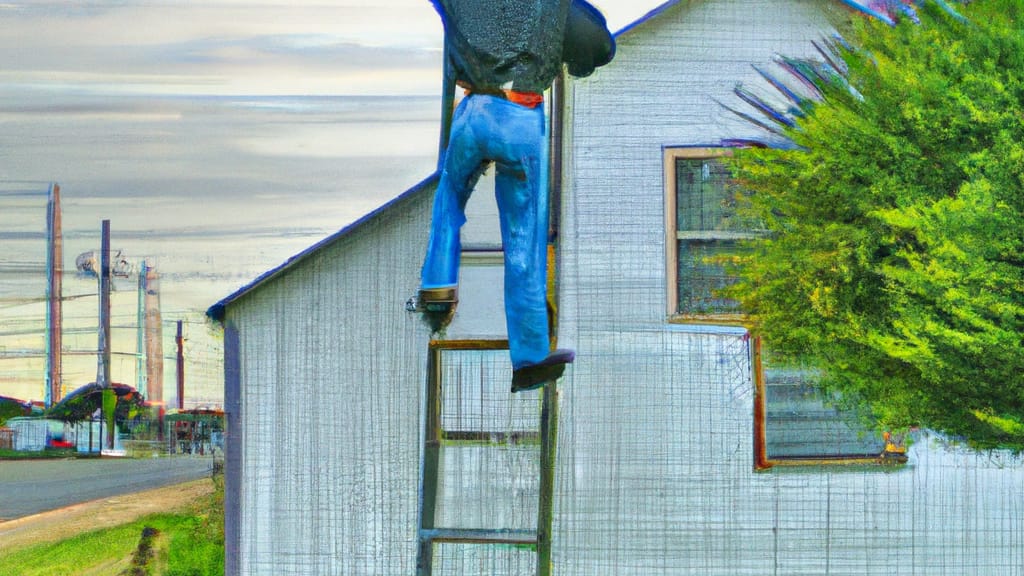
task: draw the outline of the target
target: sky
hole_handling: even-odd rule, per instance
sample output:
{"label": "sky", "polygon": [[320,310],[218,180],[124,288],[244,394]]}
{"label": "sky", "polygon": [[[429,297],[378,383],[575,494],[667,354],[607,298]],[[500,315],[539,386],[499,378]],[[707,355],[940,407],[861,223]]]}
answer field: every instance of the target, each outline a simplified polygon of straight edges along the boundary
{"label": "sky", "polygon": [[[438,89],[438,71],[442,33],[438,17],[427,0],[211,0],[206,2],[109,0],[70,2],[41,0],[0,3],[1,83],[6,91],[23,88],[60,94],[66,91],[179,94],[434,94]],[[604,12],[614,32],[661,3],[653,0],[606,0],[594,3]]]}
{"label": "sky", "polygon": [[[164,327],[164,400],[173,396],[175,321],[184,321],[187,405],[217,404],[222,397],[220,335],[203,314],[209,306],[300,251],[349,224],[429,175],[437,161],[442,26],[428,0],[211,0],[187,3],[180,0],[0,1],[0,395],[43,400],[45,206],[48,183],[59,182],[63,196],[65,268],[73,270],[75,255],[98,248],[101,220],[111,219],[112,248],[123,251],[136,268],[144,260],[159,271]],[[70,273],[65,276],[64,388],[67,392],[96,379],[96,279]],[[121,279],[114,297],[114,382],[136,383],[136,299],[132,279]],[[603,0],[596,3],[615,32],[661,4],[653,0]]]}

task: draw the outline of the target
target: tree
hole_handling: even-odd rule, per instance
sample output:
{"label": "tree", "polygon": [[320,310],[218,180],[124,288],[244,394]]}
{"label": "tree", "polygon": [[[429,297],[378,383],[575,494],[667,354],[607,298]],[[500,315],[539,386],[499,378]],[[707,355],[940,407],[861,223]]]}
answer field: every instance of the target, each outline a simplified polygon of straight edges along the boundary
{"label": "tree", "polygon": [[31,414],[31,406],[27,404],[9,397],[0,396],[0,427],[4,426],[7,420],[16,417],[27,416]]}
{"label": "tree", "polygon": [[780,357],[795,358],[821,372],[823,386],[876,418],[880,426],[893,430],[921,426],[964,438],[977,447],[1024,448],[1024,4],[1016,0],[978,0],[964,7],[961,20],[933,5],[922,6],[919,26],[906,19],[893,27],[868,19],[856,21],[842,52],[846,82],[820,82],[821,99],[801,101],[795,126],[783,129],[796,150],[753,148],[739,151],[730,162],[748,213],[765,223],[766,237],[753,242],[751,255],[735,258],[739,282],[728,291],[756,320],[755,330]]}
{"label": "tree", "polygon": [[114,383],[107,389],[94,382],[76,389],[50,408],[46,413],[47,417],[73,423],[90,420],[98,409],[109,413],[113,419],[107,419],[107,425],[112,427],[115,422],[126,422],[137,417],[143,407],[143,398],[133,387],[122,384]]}

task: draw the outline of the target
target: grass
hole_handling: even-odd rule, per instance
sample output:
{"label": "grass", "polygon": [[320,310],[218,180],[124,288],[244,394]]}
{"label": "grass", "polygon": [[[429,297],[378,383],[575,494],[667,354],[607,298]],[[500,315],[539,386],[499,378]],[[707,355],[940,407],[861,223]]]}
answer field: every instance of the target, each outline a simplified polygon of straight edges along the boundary
{"label": "grass", "polygon": [[[147,576],[222,576],[224,571],[223,504],[223,475],[214,476],[215,489],[212,495],[201,498],[190,508],[180,513],[155,514],[115,527],[84,533],[59,542],[41,544],[0,553],[0,574],[23,576],[66,576],[70,574],[85,576],[118,576],[122,574],[139,574]],[[133,555],[137,550],[146,527],[159,532],[159,538],[148,540],[148,545],[153,547],[153,558],[144,569],[137,569],[132,565]]]}
{"label": "grass", "polygon": [[67,448],[53,449],[55,448],[48,448],[41,451],[18,451],[7,449],[0,449],[0,460],[17,460],[40,459],[56,459],[71,458],[98,457],[98,454],[90,455],[78,453],[75,449]]}

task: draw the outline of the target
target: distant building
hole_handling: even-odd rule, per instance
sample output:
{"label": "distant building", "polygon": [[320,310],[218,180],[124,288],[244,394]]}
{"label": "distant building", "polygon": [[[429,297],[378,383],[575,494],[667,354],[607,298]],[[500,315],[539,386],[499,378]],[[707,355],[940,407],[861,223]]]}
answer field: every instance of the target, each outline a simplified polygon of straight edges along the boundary
{"label": "distant building", "polygon": [[[99,453],[103,450],[104,426],[98,421],[88,420],[70,423],[59,420],[33,417],[20,417],[9,419],[6,425],[10,429],[11,448],[18,451],[42,451],[48,448],[61,448],[72,449],[80,453]],[[112,453],[123,453],[122,438],[116,434]]]}
{"label": "distant building", "polygon": [[739,226],[719,225],[730,214],[719,194],[721,141],[759,136],[757,129],[719,107],[738,82],[757,86],[753,63],[769,65],[772,54],[814,55],[812,44],[849,13],[839,3],[808,0],[709,0],[667,3],[619,34],[617,59],[588,79],[568,82],[553,106],[555,217],[552,255],[558,343],[578,352],[545,416],[557,429],[557,452],[543,448],[542,392],[508,394],[511,370],[503,344],[500,249],[487,184],[480,185],[470,204],[458,314],[444,337],[432,342],[428,328],[402,305],[416,291],[436,179],[432,176],[385,206],[274,269],[209,309],[225,328],[228,574],[438,574],[679,575],[850,574],[1006,575],[1024,573],[1024,459],[1004,452],[971,453],[922,435],[905,451],[896,443],[860,434],[845,417],[822,404],[808,375],[766,363],[731,303],[713,297],[712,288],[728,279],[703,259],[749,233]]}

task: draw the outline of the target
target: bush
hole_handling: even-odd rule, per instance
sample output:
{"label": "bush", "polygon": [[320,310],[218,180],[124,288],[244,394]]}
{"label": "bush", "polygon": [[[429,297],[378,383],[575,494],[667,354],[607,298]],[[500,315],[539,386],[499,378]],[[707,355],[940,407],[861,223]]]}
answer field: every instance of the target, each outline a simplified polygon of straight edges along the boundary
{"label": "bush", "polygon": [[769,233],[737,271],[743,280],[731,292],[758,321],[756,329],[778,355],[799,357],[825,374],[822,384],[874,415],[885,429],[921,426],[962,437],[979,447],[1024,448],[1024,195],[1024,4],[1014,0],[980,0],[963,7],[966,23],[927,3],[918,26],[907,20],[892,28],[873,20],[858,20],[851,35],[853,49],[843,54],[853,92],[839,83],[824,88],[824,102],[804,104],[804,116],[787,133],[799,150],[743,150],[731,161],[737,181],[751,193],[747,210],[765,223]]}

